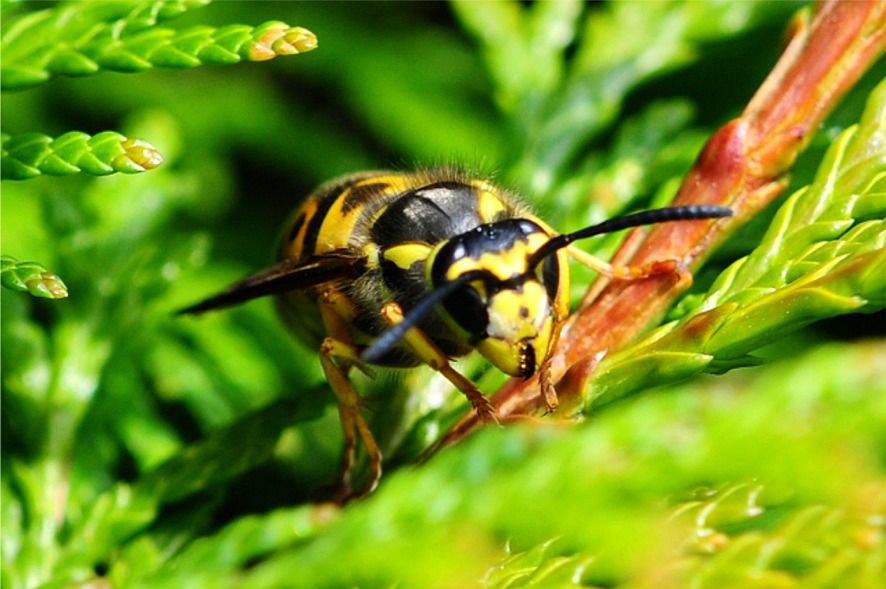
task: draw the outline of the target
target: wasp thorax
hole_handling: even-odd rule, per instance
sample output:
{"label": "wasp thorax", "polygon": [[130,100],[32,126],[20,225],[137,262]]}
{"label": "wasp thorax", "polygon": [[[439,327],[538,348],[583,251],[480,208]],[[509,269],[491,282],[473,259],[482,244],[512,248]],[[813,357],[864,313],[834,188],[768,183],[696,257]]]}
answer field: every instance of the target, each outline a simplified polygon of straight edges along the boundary
{"label": "wasp thorax", "polygon": [[499,369],[508,374],[518,376],[531,376],[546,355],[553,328],[552,302],[557,292],[559,276],[556,260],[552,257],[537,268],[530,267],[529,259],[550,237],[538,224],[525,219],[511,219],[481,226],[451,239],[439,246],[429,257],[430,282],[435,289],[468,273],[476,274],[478,279],[472,280],[443,300],[442,306],[451,321],[467,334],[467,341]]}

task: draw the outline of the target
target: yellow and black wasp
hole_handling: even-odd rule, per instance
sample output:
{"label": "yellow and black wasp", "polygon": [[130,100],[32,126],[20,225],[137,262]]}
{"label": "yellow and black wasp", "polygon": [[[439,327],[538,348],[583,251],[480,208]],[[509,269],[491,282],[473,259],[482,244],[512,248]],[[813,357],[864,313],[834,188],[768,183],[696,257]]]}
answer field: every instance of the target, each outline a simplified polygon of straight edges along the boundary
{"label": "yellow and black wasp", "polygon": [[527,378],[538,373],[551,410],[557,403],[550,381],[549,365],[563,322],[569,312],[569,256],[612,278],[636,279],[661,270],[650,267],[614,267],[570,245],[573,241],[609,232],[658,222],[717,218],[731,215],[730,208],[715,206],[683,206],[658,209],[615,218],[570,234],[559,234],[527,210],[515,196],[493,184],[447,168],[408,173],[377,171],[353,174],[322,185],[297,210],[280,245],[276,264],[183,311],[194,314],[273,294],[280,313],[300,338],[319,348],[321,366],[338,401],[345,442],[341,484],[345,494],[351,495],[350,480],[358,436],[369,456],[370,478],[361,493],[370,492],[381,478],[382,454],[361,412],[362,402],[347,378],[351,368],[369,365],[406,368],[426,364],[449,379],[468,399],[483,420],[495,420],[495,409],[471,381],[452,368],[449,361],[475,349],[505,374]]}

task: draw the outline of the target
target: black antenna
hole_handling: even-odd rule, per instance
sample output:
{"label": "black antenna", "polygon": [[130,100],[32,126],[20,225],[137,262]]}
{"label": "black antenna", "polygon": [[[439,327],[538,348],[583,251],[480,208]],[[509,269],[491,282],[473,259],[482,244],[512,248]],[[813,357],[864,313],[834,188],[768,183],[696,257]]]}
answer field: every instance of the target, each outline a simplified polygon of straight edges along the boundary
{"label": "black antenna", "polygon": [[644,211],[614,218],[569,234],[560,235],[551,239],[530,256],[528,267],[534,268],[557,250],[561,249],[578,240],[602,234],[618,231],[623,229],[664,222],[674,221],[707,219],[729,217],[733,215],[733,211],[729,207],[712,205],[689,205],[660,208]]}
{"label": "black antenna", "polygon": [[382,356],[399,343],[409,329],[413,327],[427,315],[439,303],[459,288],[470,282],[477,280],[488,280],[491,275],[486,270],[474,270],[460,275],[456,279],[437,288],[422,300],[405,316],[403,321],[387,330],[360,354],[360,361],[371,364],[380,360]]}
{"label": "black antenna", "polygon": [[[614,218],[569,234],[560,235],[549,240],[529,258],[528,268],[534,268],[554,252],[580,239],[633,227],[671,221],[708,219],[732,216],[733,212],[729,207],[709,205],[690,205],[654,209]],[[468,283],[476,280],[493,281],[499,280],[487,271],[475,270],[466,273],[434,290],[423,299],[406,315],[401,323],[392,327],[386,331],[361,353],[360,361],[371,364],[378,362],[381,358],[402,340],[408,330],[412,328],[454,291]]]}

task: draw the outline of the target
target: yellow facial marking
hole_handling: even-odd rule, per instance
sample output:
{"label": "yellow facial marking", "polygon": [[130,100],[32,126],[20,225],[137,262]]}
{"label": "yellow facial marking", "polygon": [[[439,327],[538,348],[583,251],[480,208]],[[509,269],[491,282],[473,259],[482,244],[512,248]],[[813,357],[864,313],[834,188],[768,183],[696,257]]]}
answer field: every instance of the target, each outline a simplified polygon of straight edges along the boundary
{"label": "yellow facial marking", "polygon": [[454,280],[463,273],[474,270],[485,270],[502,280],[507,280],[516,275],[525,273],[527,269],[527,261],[531,254],[541,247],[550,238],[540,233],[534,233],[528,237],[528,242],[517,241],[510,249],[497,252],[488,252],[483,254],[477,259],[466,257],[457,261],[448,268],[446,275],[449,280]]}
{"label": "yellow facial marking", "polygon": [[502,338],[512,342],[527,338],[532,338],[537,336],[540,327],[549,314],[549,303],[546,291],[542,285],[535,281],[527,281],[520,291],[512,290],[504,290],[497,293],[488,301],[487,306],[489,320],[487,331],[490,337]]}

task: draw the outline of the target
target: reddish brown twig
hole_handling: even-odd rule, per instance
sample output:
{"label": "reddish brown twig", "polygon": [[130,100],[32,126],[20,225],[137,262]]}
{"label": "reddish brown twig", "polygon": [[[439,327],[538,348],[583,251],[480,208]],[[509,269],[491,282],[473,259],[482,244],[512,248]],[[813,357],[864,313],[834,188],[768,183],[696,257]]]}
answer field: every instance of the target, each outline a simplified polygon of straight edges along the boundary
{"label": "reddish brown twig", "polygon": [[[664,224],[632,233],[615,256],[619,264],[641,265],[654,260],[681,260],[689,270],[698,267],[706,256],[724,237],[767,205],[786,185],[785,175],[818,126],[848,90],[886,50],[886,4],[881,0],[852,1],[828,0],[818,5],[810,22],[795,20],[791,41],[775,67],[739,118],[729,122],[712,136],[683,183],[674,204],[704,203],[732,206],[736,214],[732,219]],[[592,400],[583,398],[588,382],[601,359],[626,345],[659,320],[685,287],[672,275],[662,275],[639,281],[597,281],[567,323],[553,360],[552,373],[561,402],[560,416],[568,417]],[[511,379],[492,399],[501,419],[538,413],[545,408],[536,380]],[[470,413],[446,433],[437,446],[455,442],[480,425],[475,415]]]}

